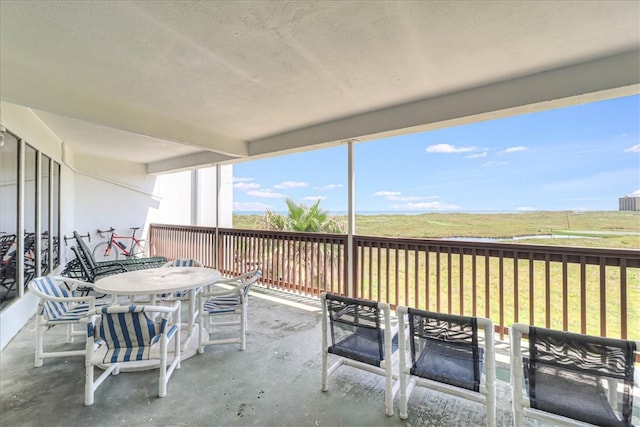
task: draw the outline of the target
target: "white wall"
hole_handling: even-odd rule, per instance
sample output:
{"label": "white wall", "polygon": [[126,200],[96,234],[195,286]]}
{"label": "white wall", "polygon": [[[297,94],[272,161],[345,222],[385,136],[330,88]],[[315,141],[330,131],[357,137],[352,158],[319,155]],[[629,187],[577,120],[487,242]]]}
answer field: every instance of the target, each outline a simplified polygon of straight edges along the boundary
{"label": "white wall", "polygon": [[[159,202],[156,208],[151,209],[148,218],[150,223],[157,223],[187,225],[216,226],[216,166],[197,170],[194,177],[193,171],[185,171],[162,175],[157,177],[154,193],[159,197]],[[232,179],[233,170],[231,165],[221,166],[221,174],[222,188],[220,193],[221,209],[219,221],[220,227],[232,227],[232,200],[233,196]]]}
{"label": "white wall", "polygon": [[[41,150],[52,159],[60,163],[62,159],[62,142],[33,114],[30,109],[0,102],[0,120],[3,126],[20,136],[36,149]],[[0,312],[0,349],[5,347],[9,342],[34,314],[36,309],[38,300],[27,292],[23,298],[15,299],[12,304]],[[61,203],[61,211],[63,227],[73,220],[73,205],[67,200]],[[61,177],[62,183],[62,188],[69,186],[69,173],[63,169]]]}
{"label": "white wall", "polygon": [[176,173],[161,175],[157,177],[154,190],[154,193],[158,195],[159,201],[156,207],[151,209],[149,215],[149,223],[177,224],[186,225],[190,224],[191,218],[191,214],[192,194],[190,190],[191,180],[191,171],[181,171]]}
{"label": "white wall", "polygon": [[[61,165],[61,236],[71,236],[74,229],[81,234],[91,233],[91,247],[100,242],[95,231],[113,226],[119,233],[130,234],[129,227],[141,227],[139,237],[144,238],[151,222],[191,225],[191,219],[195,217],[199,225],[215,226],[216,168],[212,167],[198,171],[197,201],[192,199],[190,171],[163,176],[148,175],[143,164],[119,161],[89,156],[70,151],[59,138],[38,119],[30,109],[3,102],[0,105],[0,121],[5,127],[26,140],[29,144]],[[27,293],[23,298],[15,300],[12,305],[0,312],[0,348],[4,347],[35,313],[37,299]],[[223,166],[221,171],[223,188],[220,195],[225,202],[221,211],[220,227],[232,227],[232,166]],[[72,260],[72,252],[62,244],[61,264]]]}

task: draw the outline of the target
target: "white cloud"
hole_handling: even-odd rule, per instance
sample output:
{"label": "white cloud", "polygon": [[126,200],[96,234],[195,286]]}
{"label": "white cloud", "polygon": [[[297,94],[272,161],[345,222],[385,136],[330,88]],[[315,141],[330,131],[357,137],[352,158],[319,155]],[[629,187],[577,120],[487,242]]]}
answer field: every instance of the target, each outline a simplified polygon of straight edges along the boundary
{"label": "white cloud", "polygon": [[484,152],[475,154],[470,154],[472,155],[465,156],[465,158],[480,158],[485,157],[487,156],[487,152],[485,150]]}
{"label": "white cloud", "polygon": [[264,198],[285,198],[286,196],[282,194],[273,192],[274,191],[268,190],[263,190],[261,191],[249,191],[248,190],[247,195],[255,197]]}
{"label": "white cloud", "polygon": [[385,199],[391,201],[415,201],[424,199],[422,197],[412,196],[386,196]]}
{"label": "white cloud", "polygon": [[509,147],[506,149],[500,152],[501,153],[512,153],[517,152],[524,151],[528,150],[528,148],[524,146],[515,146],[513,147]]}
{"label": "white cloud", "polygon": [[339,188],[341,188],[344,186],[341,184],[330,184],[323,186],[315,187],[313,188],[320,190],[331,190]]}
{"label": "white cloud", "polygon": [[245,191],[254,190],[260,188],[260,184],[256,183],[244,182],[241,181],[233,184],[233,188],[236,189],[240,191]]}
{"label": "white cloud", "polygon": [[275,188],[280,189],[302,188],[304,188],[308,186],[308,182],[290,181],[285,181],[281,183],[274,186]]}
{"label": "white cloud", "polygon": [[624,152],[640,152],[640,144],[636,144],[636,145],[630,147],[624,150]]}
{"label": "white cloud", "polygon": [[516,210],[519,211],[536,211],[537,209],[533,207],[525,206],[521,207],[517,207]]}
{"label": "white cloud", "polygon": [[438,196],[401,196],[401,192],[383,191],[379,191],[373,194],[376,196],[380,196],[389,201],[409,202],[421,200],[438,198]]}
{"label": "white cloud", "polygon": [[398,196],[402,193],[399,192],[385,191],[378,191],[372,194],[375,196],[380,196],[385,197],[394,196]]}
{"label": "white cloud", "polygon": [[419,210],[456,210],[460,208],[460,206],[453,204],[448,204],[439,202],[434,202],[409,203],[399,204],[394,204],[390,206],[394,209],[401,210],[410,210],[414,211]]}
{"label": "white cloud", "polygon": [[639,189],[635,191],[630,194],[629,193],[629,197],[640,197],[640,189]]}
{"label": "white cloud", "polygon": [[318,200],[322,200],[326,199],[326,196],[307,196],[303,198],[303,200],[308,201],[312,201],[314,202]]}
{"label": "white cloud", "polygon": [[258,202],[233,202],[233,211],[259,211],[261,212],[267,209],[272,209],[273,206]]}
{"label": "white cloud", "polygon": [[482,167],[493,167],[506,165],[509,163],[505,161],[488,161],[484,163],[483,163]]}
{"label": "white cloud", "polygon": [[426,151],[432,153],[457,153],[470,152],[475,150],[475,147],[468,146],[466,147],[458,146],[454,146],[450,144],[437,144],[426,147]]}

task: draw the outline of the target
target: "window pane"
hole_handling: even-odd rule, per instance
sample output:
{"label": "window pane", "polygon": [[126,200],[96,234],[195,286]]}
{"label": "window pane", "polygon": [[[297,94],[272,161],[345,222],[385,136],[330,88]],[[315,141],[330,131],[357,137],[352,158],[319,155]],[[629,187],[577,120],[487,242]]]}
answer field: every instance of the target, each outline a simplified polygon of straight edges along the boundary
{"label": "window pane", "polygon": [[0,250],[0,307],[4,306],[15,294],[16,270],[17,201],[18,163],[18,147],[17,140],[7,133],[3,132],[0,147],[0,237],[1,241]]}
{"label": "window pane", "polygon": [[25,174],[24,185],[25,189],[24,194],[24,246],[23,250],[24,258],[24,279],[25,289],[30,280],[35,276],[36,257],[35,253],[36,225],[36,194],[37,164],[36,160],[37,154],[36,150],[27,144],[25,146]]}
{"label": "window pane", "polygon": [[50,271],[49,260],[50,236],[50,217],[49,212],[51,199],[50,194],[50,170],[51,160],[47,155],[42,155],[40,169],[41,169],[40,212],[41,223],[40,228],[41,233],[40,246],[40,262],[41,270],[39,275],[45,275]]}

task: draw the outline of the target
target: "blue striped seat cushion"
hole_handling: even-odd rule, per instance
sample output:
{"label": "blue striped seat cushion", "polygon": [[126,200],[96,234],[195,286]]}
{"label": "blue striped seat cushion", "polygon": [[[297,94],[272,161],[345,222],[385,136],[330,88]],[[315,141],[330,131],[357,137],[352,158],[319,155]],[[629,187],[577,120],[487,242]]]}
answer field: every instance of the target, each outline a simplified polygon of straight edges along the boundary
{"label": "blue striped seat cushion", "polygon": [[[151,320],[144,311],[144,306],[130,305],[127,312],[123,312],[123,307],[114,306],[101,308],[102,322],[98,330],[97,338],[103,340],[106,344],[108,349],[103,360],[106,363],[148,360],[152,349],[159,341],[162,333],[168,324],[166,319],[156,322]],[[178,325],[173,325],[166,333],[170,339],[178,330]]]}
{"label": "blue striped seat cushion", "polygon": [[55,318],[49,317],[49,322],[54,323],[58,322],[60,323],[64,322],[77,321],[81,319],[86,317],[89,310],[89,304],[82,303],[73,307],[62,313],[59,313]]}

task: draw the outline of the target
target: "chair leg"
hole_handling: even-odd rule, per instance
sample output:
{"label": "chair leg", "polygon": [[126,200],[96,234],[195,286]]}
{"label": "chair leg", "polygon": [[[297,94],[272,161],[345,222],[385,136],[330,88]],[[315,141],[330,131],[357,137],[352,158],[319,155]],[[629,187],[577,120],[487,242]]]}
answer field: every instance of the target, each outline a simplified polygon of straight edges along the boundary
{"label": "chair leg", "polygon": [[181,351],[181,342],[180,331],[178,331],[175,336],[174,338],[176,342],[175,343],[175,348],[174,352],[175,356],[177,359],[176,369],[180,369],[181,367],[181,356],[182,358]]}
{"label": "chair leg", "polygon": [[[187,295],[188,303],[188,324],[190,328],[192,328],[195,323],[197,308],[195,290],[189,290]],[[191,329],[189,329],[189,334],[191,334]]]}
{"label": "chair leg", "polygon": [[406,374],[401,371],[400,374],[400,379],[399,402],[399,414],[400,418],[404,420],[408,418],[408,404],[407,389],[406,391],[407,385]]}
{"label": "chair leg", "polygon": [[241,308],[241,312],[240,314],[241,318],[240,321],[240,335],[241,333],[240,342],[240,351],[244,351],[246,347],[246,331],[247,317],[247,313],[245,305],[243,304]]}
{"label": "chair leg", "polygon": [[327,325],[327,310],[324,297],[325,294],[321,295],[322,307],[322,348],[322,373],[321,390],[325,392],[328,391],[327,376],[328,378],[328,341],[327,334],[328,336]]}
{"label": "chair leg", "polygon": [[513,408],[513,412],[514,426],[517,427],[522,427],[524,424],[524,418],[523,414],[522,403],[520,399],[514,398],[514,401],[512,402]]}
{"label": "chair leg", "polygon": [[94,393],[109,375],[119,375],[119,364],[112,364],[105,370],[101,373],[97,380],[95,380],[94,370],[94,366],[90,360],[85,362],[86,366],[85,375],[85,405],[90,407],[94,402]]}
{"label": "chair leg", "polygon": [[496,402],[495,383],[491,383],[493,384],[488,384],[489,391],[486,397],[487,423],[488,427],[496,427]]}
{"label": "chair leg", "polygon": [[44,339],[43,334],[44,336],[44,325],[42,325],[42,320],[41,315],[37,314],[36,317],[36,332],[35,355],[35,367],[41,367],[43,364],[43,360],[42,355],[44,351],[43,347],[44,347],[43,341]]}
{"label": "chair leg", "polygon": [[85,399],[84,404],[87,406],[94,404],[94,394],[95,390],[94,385],[94,367],[90,362],[86,362],[85,377]]}
{"label": "chair leg", "polygon": [[323,348],[322,355],[322,391],[328,391],[328,353],[326,349],[327,348]]}
{"label": "chair leg", "polygon": [[385,411],[387,416],[393,416],[393,382],[391,364],[391,360],[385,360]]}
{"label": "chair leg", "polygon": [[202,354],[204,351],[203,337],[203,333],[209,334],[208,328],[205,328],[205,318],[208,319],[208,316],[204,316],[206,315],[201,305],[199,309],[200,315],[198,318],[198,326],[199,324],[198,333],[198,353]]}
{"label": "chair leg", "polygon": [[166,366],[167,358],[167,347],[168,343],[166,334],[163,334],[160,341],[160,349],[159,382],[159,397],[166,397],[167,391],[167,364]]}

